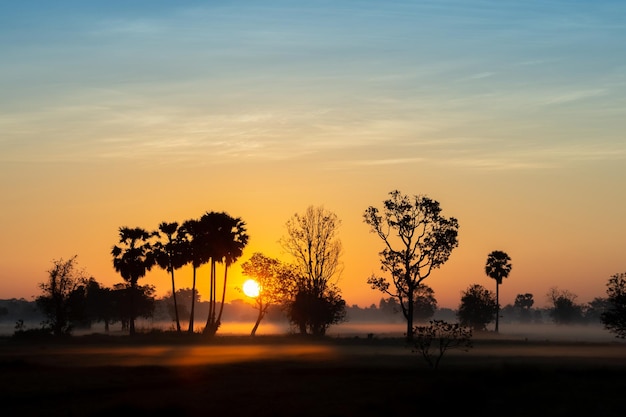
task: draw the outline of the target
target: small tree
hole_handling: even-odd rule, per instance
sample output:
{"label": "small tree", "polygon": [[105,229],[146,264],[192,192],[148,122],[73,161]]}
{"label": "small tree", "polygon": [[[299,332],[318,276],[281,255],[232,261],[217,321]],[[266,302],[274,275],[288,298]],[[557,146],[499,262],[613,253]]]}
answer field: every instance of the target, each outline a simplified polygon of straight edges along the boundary
{"label": "small tree", "polygon": [[414,318],[419,322],[425,322],[434,316],[437,309],[437,301],[434,295],[434,290],[426,284],[421,284],[416,292],[414,311]]}
{"label": "small tree", "polygon": [[381,270],[390,273],[391,281],[386,278],[373,275],[366,280],[371,287],[397,299],[407,322],[406,339],[411,342],[413,335],[413,325],[416,294],[423,280],[448,260],[452,250],[458,246],[458,222],[454,217],[446,218],[441,213],[440,203],[425,196],[406,196],[396,190],[389,193],[390,198],[384,201],[384,209],[382,213],[373,206],[368,207],[364,214],[364,220],[377,235],[383,240],[385,248],[379,253],[381,260]]}
{"label": "small tree", "polygon": [[457,313],[461,325],[469,327],[475,331],[485,331],[487,324],[493,321],[497,311],[497,307],[494,293],[478,284],[473,284],[462,294],[461,303]]}
{"label": "small tree", "polygon": [[255,298],[255,307],[258,311],[257,319],[250,335],[254,336],[262,320],[268,312],[269,308],[275,305],[285,306],[292,297],[296,294],[297,290],[298,277],[293,267],[282,263],[279,260],[267,257],[258,252],[253,254],[251,258],[242,264],[242,270],[244,275],[254,278],[259,285],[260,289],[259,293]]}
{"label": "small tree", "polygon": [[556,324],[572,324],[578,322],[582,322],[583,319],[582,306],[575,303],[576,297],[578,296],[566,290],[560,290],[554,287],[549,290],[547,295],[548,299],[552,304],[552,308],[550,308],[550,315]]}
{"label": "small tree", "polygon": [[413,345],[413,351],[421,354],[431,368],[437,369],[442,358],[445,352],[449,350],[456,349],[467,351],[472,347],[472,332],[471,328],[462,326],[458,323],[448,323],[442,320],[432,320],[428,326],[416,326],[414,329],[415,339]]}
{"label": "small tree", "polygon": [[607,330],[615,334],[617,338],[626,338],[626,273],[619,273],[610,277],[607,284],[608,307],[606,311],[601,314],[601,320]]}
{"label": "small tree", "polygon": [[495,250],[488,255],[485,267],[485,274],[496,281],[496,308],[495,327],[495,331],[499,332],[499,317],[500,313],[499,298],[499,285],[501,285],[504,278],[508,277],[512,268],[510,261],[511,259],[508,254],[502,251]]}
{"label": "small tree", "polygon": [[515,299],[514,304],[515,308],[519,309],[520,315],[520,322],[527,323],[531,321],[531,309],[534,304],[533,294],[526,293],[524,294],[518,294]]}
{"label": "small tree", "polygon": [[78,269],[77,260],[77,254],[68,260],[61,259],[53,261],[53,266],[48,272],[48,281],[38,284],[43,294],[36,298],[36,303],[47,318],[43,326],[50,329],[55,336],[70,335],[73,323],[84,318],[84,309],[85,293],[84,288],[88,280],[84,271]]}

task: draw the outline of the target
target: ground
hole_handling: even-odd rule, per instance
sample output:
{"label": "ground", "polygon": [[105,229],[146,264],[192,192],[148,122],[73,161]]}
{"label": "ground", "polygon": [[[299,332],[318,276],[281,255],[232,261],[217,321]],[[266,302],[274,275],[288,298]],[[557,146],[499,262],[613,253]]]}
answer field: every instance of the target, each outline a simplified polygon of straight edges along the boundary
{"label": "ground", "polygon": [[168,335],[112,338],[101,336],[73,338],[62,342],[42,341],[19,341],[5,337],[0,343],[0,394],[3,416],[114,416],[118,414],[133,416],[406,416],[430,414],[477,416],[581,415],[622,416],[624,387],[626,379],[626,344],[618,342],[555,342],[502,339],[488,337],[476,338],[470,352],[450,351],[444,355],[439,369],[433,370],[399,338],[336,338],[310,339],[292,336],[246,337],[216,337],[209,341],[198,338],[179,338]]}

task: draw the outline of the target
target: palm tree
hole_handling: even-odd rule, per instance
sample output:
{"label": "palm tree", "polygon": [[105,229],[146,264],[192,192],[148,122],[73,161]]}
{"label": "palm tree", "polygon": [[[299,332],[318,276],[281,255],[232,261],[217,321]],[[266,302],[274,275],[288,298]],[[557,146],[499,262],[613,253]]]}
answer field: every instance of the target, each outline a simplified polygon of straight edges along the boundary
{"label": "palm tree", "polygon": [[499,328],[499,286],[502,282],[503,278],[507,278],[512,268],[511,259],[508,254],[502,251],[496,250],[489,254],[486,262],[485,271],[488,276],[496,280],[496,312],[495,331],[498,332]]}
{"label": "palm tree", "polygon": [[[220,326],[226,292],[228,269],[242,254],[248,239],[244,222],[239,218],[234,218],[223,212],[208,212],[203,215],[200,220],[203,239],[203,257],[206,259],[210,258],[210,283],[209,310],[206,325],[203,333],[209,336],[214,336]],[[219,312],[216,311],[217,303],[216,263],[224,263],[224,276],[220,308]]]}
{"label": "palm tree", "polygon": [[184,252],[186,254],[185,258],[187,262],[191,262],[193,270],[192,293],[188,333],[193,333],[194,329],[195,307],[196,293],[197,295],[196,285],[197,269],[202,265],[206,263],[207,259],[203,256],[202,249],[203,243],[201,233],[200,222],[194,219],[185,221],[179,230],[179,235],[185,236],[186,248]]}
{"label": "palm tree", "polygon": [[163,222],[159,226],[159,231],[165,234],[167,239],[164,243],[160,241],[155,244],[154,250],[157,264],[163,269],[167,270],[171,276],[171,280],[177,332],[181,332],[180,320],[176,295],[175,276],[175,270],[180,268],[189,262],[186,258],[185,248],[186,242],[183,234],[179,233],[179,226],[177,222],[168,223]]}
{"label": "palm tree", "polygon": [[151,269],[155,262],[152,250],[152,246],[149,240],[154,235],[141,228],[137,228],[119,227],[119,242],[120,246],[114,245],[111,252],[113,259],[113,265],[115,269],[130,286],[129,299],[129,334],[134,336],[135,332],[134,320],[136,316],[135,307],[135,298],[138,279],[144,277],[147,272]]}

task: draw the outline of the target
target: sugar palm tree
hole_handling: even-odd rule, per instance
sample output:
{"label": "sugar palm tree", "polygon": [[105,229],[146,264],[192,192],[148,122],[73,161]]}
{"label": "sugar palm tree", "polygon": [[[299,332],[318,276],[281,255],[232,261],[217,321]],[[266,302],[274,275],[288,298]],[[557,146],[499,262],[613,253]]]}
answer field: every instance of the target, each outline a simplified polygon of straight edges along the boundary
{"label": "sugar palm tree", "polygon": [[189,261],[186,257],[185,249],[187,241],[184,234],[179,233],[179,225],[176,221],[171,223],[163,222],[159,224],[159,231],[165,235],[166,240],[157,242],[154,247],[154,251],[157,264],[163,269],[170,273],[171,277],[172,293],[174,306],[176,326],[177,332],[181,333],[181,328],[176,294],[175,277],[175,270],[184,266]]}
{"label": "sugar palm tree", "polygon": [[508,254],[502,251],[495,250],[488,255],[485,267],[485,271],[488,276],[496,281],[496,312],[495,331],[498,332],[499,328],[499,286],[504,278],[507,278],[512,269],[511,260]]}
{"label": "sugar palm tree", "polygon": [[135,228],[119,227],[119,240],[118,245],[113,246],[111,253],[113,257],[113,265],[115,269],[129,285],[129,331],[130,335],[135,335],[135,330],[134,320],[136,316],[135,305],[135,301],[138,280],[146,275],[155,262],[150,241],[154,235],[139,227]]}
{"label": "sugar palm tree", "polygon": [[[234,218],[223,212],[209,212],[203,215],[200,220],[203,239],[203,255],[205,259],[210,258],[210,283],[209,310],[206,325],[203,333],[209,336],[214,336],[220,325],[225,299],[227,284],[228,268],[241,256],[248,239],[244,222],[239,218]],[[217,313],[217,290],[216,263],[224,263],[224,276],[220,309]]]}
{"label": "sugar palm tree", "polygon": [[192,293],[188,333],[193,333],[195,322],[195,303],[197,291],[196,289],[197,275],[197,269],[208,261],[207,260],[202,251],[203,244],[200,227],[200,222],[194,219],[185,221],[180,227],[179,232],[180,236],[185,236],[186,245],[185,258],[187,262],[191,262],[193,270]]}

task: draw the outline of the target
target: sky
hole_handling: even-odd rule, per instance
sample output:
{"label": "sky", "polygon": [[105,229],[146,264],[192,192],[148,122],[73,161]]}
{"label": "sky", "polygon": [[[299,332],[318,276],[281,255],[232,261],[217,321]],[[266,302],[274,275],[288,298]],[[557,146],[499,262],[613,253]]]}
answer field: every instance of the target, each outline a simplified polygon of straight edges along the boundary
{"label": "sky", "polygon": [[[0,1],[0,298],[36,298],[54,260],[76,257],[79,266],[105,286],[123,282],[112,266],[111,247],[117,243],[119,227],[157,228],[159,223],[194,219],[209,211],[223,211],[245,221],[250,239],[239,262],[230,269],[227,299],[242,298],[240,264],[256,252],[288,261],[278,242],[290,217],[312,205],[332,211],[339,217],[343,268],[337,282],[348,305],[377,306],[383,294],[367,286],[367,277],[380,273],[382,242],[362,219],[367,206],[380,207],[393,189],[407,195],[425,195],[439,202],[444,216],[459,219],[459,245],[446,263],[423,282],[433,288],[440,307],[458,308],[462,292],[475,283],[495,292],[495,281],[484,274],[488,252],[501,249],[511,256],[512,271],[500,287],[500,305],[513,304],[516,294],[533,293],[536,307],[546,306],[549,289],[568,290],[580,304],[605,296],[609,276],[626,271],[626,193],[626,3],[619,1],[503,1],[499,0],[375,1],[28,1]],[[154,268],[139,283],[155,285],[159,297],[172,288],[167,273]],[[191,287],[191,268],[177,272],[177,287]],[[208,270],[199,270],[199,291],[208,294]]]}

